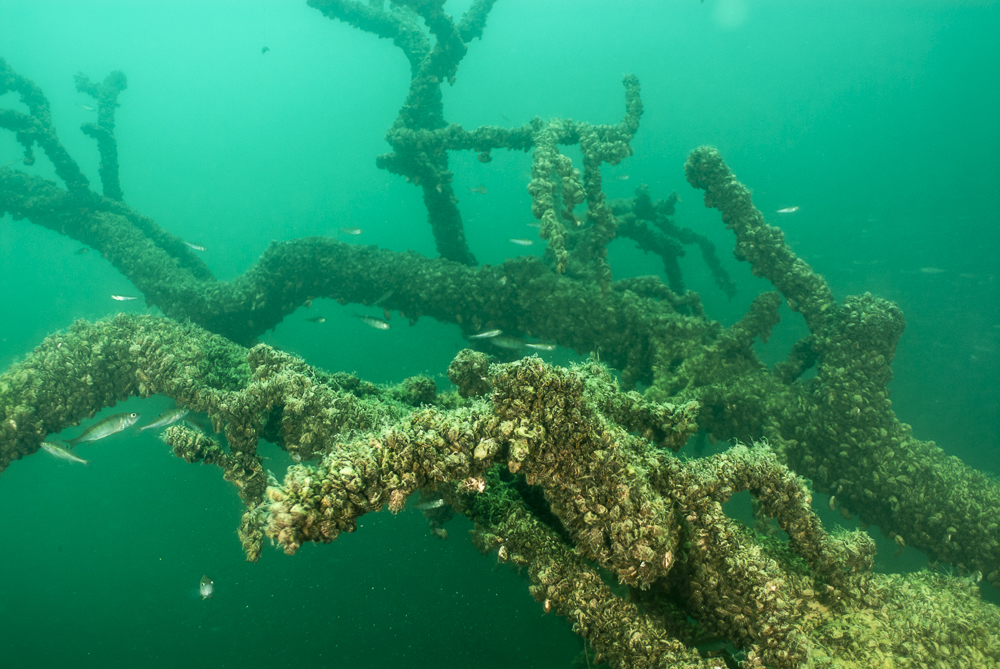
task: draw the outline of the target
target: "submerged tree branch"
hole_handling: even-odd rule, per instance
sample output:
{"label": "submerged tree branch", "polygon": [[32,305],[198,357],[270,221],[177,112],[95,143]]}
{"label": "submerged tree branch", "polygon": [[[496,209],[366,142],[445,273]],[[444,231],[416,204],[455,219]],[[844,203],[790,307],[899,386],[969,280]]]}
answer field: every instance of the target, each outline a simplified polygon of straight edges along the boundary
{"label": "submerged tree branch", "polygon": [[[682,442],[694,427],[692,407],[653,405],[619,390],[605,368],[595,362],[571,369],[552,367],[535,358],[489,367],[489,398],[415,409],[382,397],[359,398],[302,361],[262,345],[247,350],[199,328],[156,317],[120,315],[95,324],[80,322],[45,339],[35,351],[0,376],[0,405],[8,407],[0,431],[0,462],[33,454],[48,434],[129,396],[166,395],[192,411],[206,413],[225,440],[178,425],[163,434],[179,458],[220,466],[247,506],[239,531],[249,560],[258,559],[264,532],[292,553],[305,541],[330,542],[342,532],[354,532],[360,515],[386,507],[399,512],[412,492],[437,490],[445,505],[426,511],[440,526],[453,508],[477,522],[474,541],[480,550],[528,571],[532,595],[548,610],[564,616],[615,667],[713,667],[694,648],[700,635],[722,635],[747,654],[744,666],[792,669],[819,655],[833,653],[869,665],[884,653],[902,653],[925,664],[945,655],[973,667],[1000,658],[1000,611],[982,603],[968,581],[918,575],[903,578],[870,573],[874,543],[863,533],[828,535],[811,509],[807,483],[778,462],[765,445],[738,446],[711,458],[685,462],[628,430],[660,434],[667,443]],[[788,544],[766,539],[727,517],[720,505],[746,489],[789,535]],[[318,462],[291,467],[282,483],[267,478],[256,450],[259,437]],[[608,586],[594,564],[636,589],[634,602],[626,602]],[[932,627],[901,624],[916,609],[936,620]],[[971,624],[978,643],[966,643]]]}
{"label": "submerged tree branch", "polygon": [[99,170],[105,196],[115,200],[123,200],[123,194],[119,180],[119,169],[117,147],[117,141],[114,135],[115,122],[114,118],[118,95],[128,87],[125,75],[120,71],[114,71],[107,75],[101,85],[91,82],[87,76],[81,73],[76,75],[76,87],[79,92],[86,93],[95,99],[98,106],[97,111],[98,116],[97,123],[84,123],[81,128],[83,132],[97,141],[101,159]]}

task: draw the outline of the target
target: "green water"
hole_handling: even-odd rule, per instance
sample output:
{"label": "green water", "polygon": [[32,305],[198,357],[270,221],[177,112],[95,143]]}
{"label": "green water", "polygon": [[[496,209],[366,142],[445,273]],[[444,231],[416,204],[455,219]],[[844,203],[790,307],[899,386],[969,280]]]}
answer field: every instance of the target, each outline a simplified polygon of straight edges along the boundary
{"label": "green water", "polygon": [[[1000,123],[1000,5],[995,2],[753,2],[741,0],[604,1],[499,0],[445,95],[445,118],[464,126],[521,124],[538,115],[613,124],[623,113],[622,73],[638,75],[646,111],[629,160],[605,171],[608,196],[628,197],[639,183],[649,183],[654,197],[680,194],[676,222],[710,237],[741,292],[731,301],[717,290],[695,251],[682,260],[687,285],[701,294],[710,318],[732,324],[767,285],[731,257],[732,236],[683,179],[683,159],[697,145],[715,145],[795,251],[826,277],[838,297],[868,291],[898,302],[908,322],[894,365],[893,408],[919,438],[930,439],[974,467],[1000,475]],[[527,594],[525,578],[471,548],[462,518],[450,523],[448,541],[434,539],[418,511],[365,516],[357,533],[326,546],[307,545],[293,558],[268,549],[258,564],[245,564],[235,533],[242,505],[215,468],[186,465],[153,435],[128,432],[82,448],[87,468],[41,454],[13,463],[0,477],[0,656],[5,667],[570,667],[582,645],[563,620],[543,613]],[[419,190],[374,165],[409,85],[409,64],[391,42],[327,19],[301,1],[187,2],[0,0],[0,57],[44,90],[61,140],[96,188],[98,154],[78,126],[93,119],[71,78],[80,70],[96,81],[118,68],[129,77],[115,120],[125,202],[169,231],[207,248],[201,256],[219,279],[231,279],[251,266],[270,241],[318,235],[435,255]],[[139,293],[98,254],[48,229],[0,218],[0,369],[29,351],[46,335],[79,319],[146,310],[143,302],[115,303],[108,295]],[[376,332],[351,315],[353,308],[321,300],[289,317],[261,340],[302,356],[312,364],[385,383],[426,372],[447,388],[442,372],[464,342],[457,327],[429,321]],[[470,153],[452,154],[451,167],[470,246],[480,262],[491,263],[543,248],[513,246],[507,239],[534,235],[526,185],[531,155],[496,151],[487,165]],[[608,254],[616,277],[662,273],[661,262],[618,240]],[[788,309],[762,359],[780,360],[805,327]],[[927,558],[880,543],[878,570],[920,569]],[[155,417],[168,400],[133,400],[104,412],[137,411]],[[12,132],[1,130],[0,165],[20,156]],[[283,451],[264,445],[268,469],[279,472],[290,463]],[[203,573],[215,580],[215,599],[202,601],[195,591]],[[40,155],[30,173],[54,179],[51,163]],[[0,108],[25,109],[10,93]],[[558,364],[572,359],[558,350],[545,358]],[[357,237],[338,234],[346,225],[363,228]],[[801,208],[791,216],[772,213],[789,205]],[[456,16],[470,3],[447,2]]]}

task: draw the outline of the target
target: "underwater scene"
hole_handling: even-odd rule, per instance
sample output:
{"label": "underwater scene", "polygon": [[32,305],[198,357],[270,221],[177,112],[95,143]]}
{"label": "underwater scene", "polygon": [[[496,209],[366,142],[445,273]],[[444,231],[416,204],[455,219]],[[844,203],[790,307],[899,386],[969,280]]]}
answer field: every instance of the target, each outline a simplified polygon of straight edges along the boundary
{"label": "underwater scene", "polygon": [[5,0],[0,8],[0,642],[3,667],[113,667],[698,668],[1000,668],[1000,3],[994,1],[572,0]]}

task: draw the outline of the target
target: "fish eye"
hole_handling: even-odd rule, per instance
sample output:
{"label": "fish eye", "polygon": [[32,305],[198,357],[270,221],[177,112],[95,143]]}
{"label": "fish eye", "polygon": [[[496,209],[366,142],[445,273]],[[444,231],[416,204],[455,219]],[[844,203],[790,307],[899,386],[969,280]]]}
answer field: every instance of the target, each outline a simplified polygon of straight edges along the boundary
{"label": "fish eye", "polygon": [[133,412],[129,414],[129,417],[133,418],[138,417],[138,414],[134,412]]}

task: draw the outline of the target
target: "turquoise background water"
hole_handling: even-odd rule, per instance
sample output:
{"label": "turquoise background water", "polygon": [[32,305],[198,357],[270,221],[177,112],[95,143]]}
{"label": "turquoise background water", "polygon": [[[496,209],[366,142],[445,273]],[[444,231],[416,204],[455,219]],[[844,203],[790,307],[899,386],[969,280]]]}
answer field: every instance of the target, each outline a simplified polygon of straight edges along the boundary
{"label": "turquoise background water", "polygon": [[[676,222],[711,237],[741,292],[731,301],[716,290],[695,250],[681,261],[689,287],[700,292],[710,316],[728,325],[740,317],[756,294],[771,287],[731,258],[732,236],[683,179],[686,154],[701,143],[715,145],[797,252],[828,279],[838,297],[868,291],[898,302],[908,322],[894,365],[893,408],[916,433],[980,469],[1000,473],[1000,304],[997,275],[1000,264],[1000,6],[995,2],[752,2],[740,0],[583,2],[500,0],[444,95],[446,120],[464,125],[519,125],[538,115],[610,124],[623,115],[622,73],[639,75],[646,110],[631,159],[605,171],[608,195],[625,198],[642,182],[658,197],[680,193]],[[185,465],[152,435],[127,432],[81,449],[89,468],[38,455],[15,463],[0,476],[0,654],[6,666],[215,666],[570,666],[582,646],[566,624],[529,599],[524,578],[476,552],[465,539],[468,522],[455,520],[447,542],[432,538],[418,511],[365,516],[358,533],[325,547],[307,546],[294,558],[268,550],[257,565],[244,564],[235,531],[241,508],[234,489],[213,468]],[[78,70],[99,81],[116,68],[129,77],[116,118],[123,189],[127,203],[166,229],[208,249],[202,256],[219,279],[231,279],[249,268],[271,240],[317,235],[434,255],[419,190],[374,166],[410,81],[407,61],[390,42],[326,18],[300,1],[170,2],[7,0],[0,2],[0,57],[44,89],[61,140],[97,189],[97,150],[77,128],[94,117],[71,79]],[[146,309],[142,301],[114,303],[109,294],[138,294],[98,253],[74,254],[82,245],[42,228],[0,218],[0,368],[30,351],[46,335],[78,319]],[[442,372],[463,343],[457,327],[426,320],[377,332],[350,315],[361,309],[319,300],[261,338],[327,369],[352,371],[378,383],[426,372],[447,388]],[[474,154],[453,154],[451,163],[469,243],[480,262],[497,263],[526,251],[507,239],[534,235],[526,185],[531,156],[495,151],[493,163],[480,164]],[[615,277],[662,273],[660,262],[618,240],[609,250]],[[760,353],[768,361],[780,360],[805,327],[786,309],[782,325]],[[913,549],[899,556],[880,537],[879,570],[919,569],[927,560]],[[113,408],[153,416],[170,403],[156,397]],[[10,132],[0,130],[0,165],[20,155]],[[279,473],[290,463],[283,451],[264,445],[268,468]],[[215,579],[217,597],[203,602],[195,593],[202,573]],[[30,173],[54,177],[43,156]],[[574,356],[558,350],[543,357],[564,364]],[[469,2],[448,2],[448,11],[459,15]],[[363,228],[357,237],[338,234],[345,225]],[[11,94],[0,106],[25,109]],[[795,204],[795,215],[772,213]]]}

